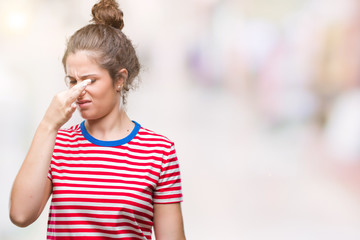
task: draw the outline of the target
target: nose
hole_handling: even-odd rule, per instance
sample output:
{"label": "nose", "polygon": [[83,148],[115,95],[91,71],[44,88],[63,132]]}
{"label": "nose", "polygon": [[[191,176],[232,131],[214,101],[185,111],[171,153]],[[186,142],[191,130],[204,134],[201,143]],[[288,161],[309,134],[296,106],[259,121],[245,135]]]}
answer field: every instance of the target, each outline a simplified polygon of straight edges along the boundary
{"label": "nose", "polygon": [[79,96],[78,98],[82,98],[86,93],[86,90],[83,90]]}

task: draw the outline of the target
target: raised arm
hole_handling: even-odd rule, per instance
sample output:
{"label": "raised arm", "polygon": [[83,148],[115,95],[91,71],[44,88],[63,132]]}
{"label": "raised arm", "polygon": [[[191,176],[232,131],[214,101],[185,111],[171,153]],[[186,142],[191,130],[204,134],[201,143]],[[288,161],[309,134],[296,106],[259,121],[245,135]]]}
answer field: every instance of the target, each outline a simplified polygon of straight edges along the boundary
{"label": "raised arm", "polygon": [[154,229],[156,240],[185,240],[185,236],[182,216],[181,207],[180,203],[172,203],[170,204],[154,204]]}
{"label": "raised arm", "polygon": [[10,199],[10,218],[13,223],[20,227],[25,227],[31,224],[39,217],[51,194],[52,190],[52,183],[47,177],[58,129],[70,119],[77,106],[72,103],[83,93],[88,82],[84,82],[66,91],[60,93],[55,96],[52,101],[36,131],[30,148],[16,177],[12,189]]}

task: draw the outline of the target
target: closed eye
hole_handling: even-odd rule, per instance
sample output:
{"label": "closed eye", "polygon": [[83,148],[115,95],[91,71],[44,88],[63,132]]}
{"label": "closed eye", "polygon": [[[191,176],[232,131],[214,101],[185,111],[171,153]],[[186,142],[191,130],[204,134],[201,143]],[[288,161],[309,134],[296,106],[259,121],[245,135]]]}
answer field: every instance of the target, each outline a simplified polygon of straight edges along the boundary
{"label": "closed eye", "polygon": [[[90,84],[91,84],[95,83],[97,79],[95,78],[91,78],[90,75],[82,76],[79,81],[74,77],[67,75],[65,79],[66,83],[66,85],[70,88],[83,81],[88,79],[91,80]],[[93,75],[92,73],[91,75]]]}
{"label": "closed eye", "polygon": [[76,79],[69,76],[66,76],[65,82],[66,80],[66,85],[71,88],[72,87],[76,85],[77,84],[77,80]]}

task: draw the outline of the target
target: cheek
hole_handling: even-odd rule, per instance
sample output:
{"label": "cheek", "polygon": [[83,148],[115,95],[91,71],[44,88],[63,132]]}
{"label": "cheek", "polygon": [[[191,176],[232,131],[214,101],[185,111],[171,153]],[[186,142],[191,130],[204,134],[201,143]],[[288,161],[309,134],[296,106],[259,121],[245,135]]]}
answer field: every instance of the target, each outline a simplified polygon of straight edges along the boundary
{"label": "cheek", "polygon": [[89,88],[88,94],[89,94],[94,102],[95,103],[98,105],[100,105],[105,106],[110,104],[111,106],[111,103],[116,101],[117,96],[117,92],[114,89],[110,88],[96,88],[92,86],[91,87],[93,88]]}

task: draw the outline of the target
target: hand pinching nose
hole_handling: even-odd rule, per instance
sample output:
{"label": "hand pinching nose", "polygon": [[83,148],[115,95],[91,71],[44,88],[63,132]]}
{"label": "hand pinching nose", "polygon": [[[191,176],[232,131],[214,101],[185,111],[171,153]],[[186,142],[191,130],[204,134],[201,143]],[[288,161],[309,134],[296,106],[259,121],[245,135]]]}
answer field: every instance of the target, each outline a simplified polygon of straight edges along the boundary
{"label": "hand pinching nose", "polygon": [[[84,80],[84,81],[80,83],[80,87],[83,87],[84,88],[92,82],[92,80],[91,79],[88,79]],[[85,90],[83,90],[82,94],[85,94]]]}
{"label": "hand pinching nose", "polygon": [[92,80],[91,79],[88,79],[84,80],[81,84],[81,86],[86,86],[91,83]]}
{"label": "hand pinching nose", "polygon": [[[89,84],[90,84],[92,80],[91,79],[87,79],[78,84],[80,89],[80,87],[85,87]],[[75,100],[71,105],[72,108],[76,108],[77,105]],[[85,90],[83,90],[83,93],[85,93]]]}

